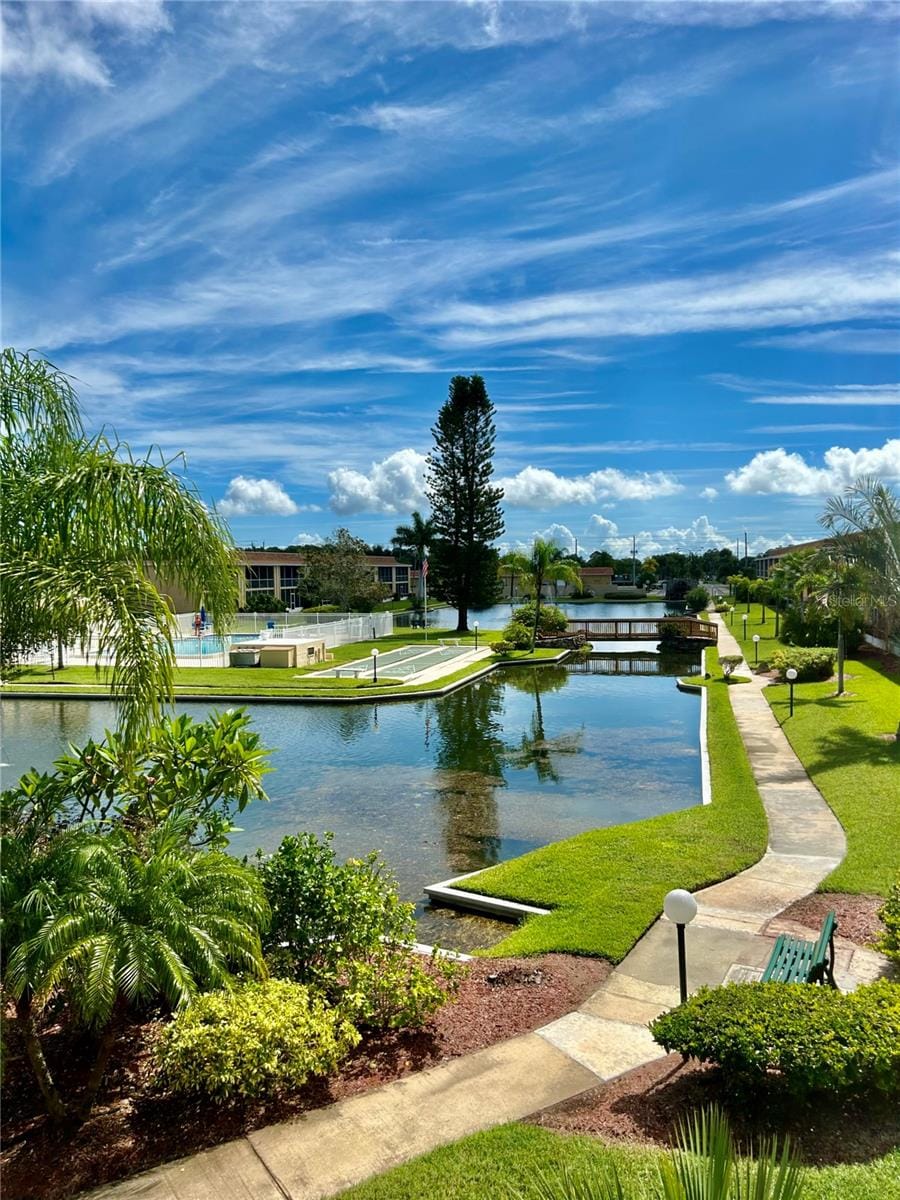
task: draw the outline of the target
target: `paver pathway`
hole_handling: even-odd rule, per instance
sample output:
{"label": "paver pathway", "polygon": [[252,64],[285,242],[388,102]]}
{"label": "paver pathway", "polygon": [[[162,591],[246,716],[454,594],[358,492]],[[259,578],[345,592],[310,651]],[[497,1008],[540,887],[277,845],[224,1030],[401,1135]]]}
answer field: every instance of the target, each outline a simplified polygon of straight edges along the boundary
{"label": "paver pathway", "polygon": [[[524,1117],[665,1054],[652,1039],[646,1022],[678,1002],[675,928],[663,917],[648,931],[595,994],[581,1008],[537,1030],[288,1122],[252,1132],[244,1138],[91,1193],[96,1200],[319,1200],[415,1156],[479,1130]],[[842,859],[846,847],[842,828],[796,758],[762,693],[763,680],[731,686],[729,695],[769,820],[769,847],[759,863],[736,876],[696,893],[700,911],[687,931],[688,987],[759,977],[775,940],[769,921],[794,900],[809,893]],[[881,959],[870,952],[843,947],[837,951],[836,977],[844,987],[878,975]],[[740,647],[718,617],[720,653],[740,653]]]}

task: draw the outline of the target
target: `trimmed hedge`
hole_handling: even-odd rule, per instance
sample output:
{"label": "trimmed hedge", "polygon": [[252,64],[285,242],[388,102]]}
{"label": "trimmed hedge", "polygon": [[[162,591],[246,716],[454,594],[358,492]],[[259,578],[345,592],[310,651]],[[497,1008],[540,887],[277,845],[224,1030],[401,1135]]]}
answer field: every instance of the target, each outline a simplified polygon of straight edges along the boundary
{"label": "trimmed hedge", "polygon": [[702,988],[684,1004],[657,1018],[650,1026],[656,1040],[668,1050],[719,1065],[733,1086],[744,1088],[760,1087],[775,1072],[791,1095],[801,1099],[811,1093],[862,1094],[869,1093],[900,1094],[900,986],[882,980],[848,994],[816,985],[772,983],[736,983],[717,988]]}
{"label": "trimmed hedge", "polygon": [[156,1048],[160,1080],[174,1092],[205,1095],[217,1100],[275,1095],[284,1087],[296,1089],[311,1075],[327,1075],[361,1039],[354,1025],[340,1012],[327,1007],[324,999],[300,984],[276,979],[200,995],[163,1030]]}
{"label": "trimmed hedge", "polygon": [[798,671],[797,681],[802,683],[829,680],[834,672],[836,656],[836,650],[828,647],[802,647],[792,646],[774,650],[769,659],[770,665],[778,671],[780,680],[785,682],[787,669],[792,667]]}
{"label": "trimmed hedge", "polygon": [[891,888],[884,904],[879,911],[879,915],[885,926],[885,931],[879,938],[878,947],[882,952],[900,965],[900,876],[897,881]]}

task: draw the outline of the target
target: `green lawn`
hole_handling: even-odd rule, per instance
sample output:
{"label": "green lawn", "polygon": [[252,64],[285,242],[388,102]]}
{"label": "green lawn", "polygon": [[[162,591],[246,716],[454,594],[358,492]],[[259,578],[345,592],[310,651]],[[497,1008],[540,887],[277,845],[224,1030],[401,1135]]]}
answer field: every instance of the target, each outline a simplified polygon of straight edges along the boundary
{"label": "green lawn", "polygon": [[[444,686],[480,672],[492,660],[482,660],[451,672],[439,680],[404,686],[390,679],[388,667],[376,686],[369,680],[315,678],[315,673],[326,668],[324,664],[300,668],[181,667],[175,671],[175,694],[234,694],[265,697],[285,697],[348,696],[356,693],[374,698],[399,690],[412,695]],[[46,665],[19,668],[5,681],[4,688],[12,691],[71,688],[74,694],[106,694],[106,670],[98,672],[94,667],[75,666],[53,671]],[[405,630],[383,638],[336,647],[329,666],[340,666],[369,656],[373,646],[384,652],[405,644],[437,644],[440,636],[450,636],[447,631],[429,630],[427,638],[423,630]],[[554,659],[560,651],[540,648],[533,652],[513,651],[502,657],[501,662],[545,661]],[[486,631],[479,636],[479,647],[501,639],[500,631]],[[460,645],[474,647],[474,636],[461,635]]]}
{"label": "green lawn", "polygon": [[891,675],[871,663],[848,658],[846,666],[846,695],[836,698],[834,682],[795,685],[794,717],[789,717],[789,690],[786,684],[767,687],[764,693],[800,760],[842,824],[847,835],[848,853],[843,863],[820,884],[820,890],[884,895],[900,873],[900,743],[885,740],[883,735],[895,732],[900,718],[900,675]]}
{"label": "green lawn", "polygon": [[[565,1166],[575,1173],[607,1171],[609,1163],[616,1166],[629,1200],[650,1200],[658,1194],[653,1186],[658,1178],[659,1151],[628,1146],[610,1146],[593,1137],[566,1135],[527,1125],[506,1125],[453,1143],[341,1193],[345,1200],[432,1200],[445,1197],[454,1200],[539,1200],[539,1176],[556,1177]],[[900,1200],[900,1150],[868,1163],[808,1169],[806,1196],[811,1200]]]}
{"label": "green lawn", "polygon": [[[871,660],[846,659],[846,695],[836,698],[834,682],[795,685],[795,716],[789,720],[789,690],[787,685],[770,685],[763,692],[805,768],[841,822],[847,835],[848,852],[844,861],[820,886],[820,890],[884,895],[900,871],[900,745],[881,736],[895,732],[900,715],[900,675],[890,675]],[[754,661],[752,634],[760,632],[759,658],[762,663],[782,644],[774,635],[774,619],[768,609],[766,622],[761,624],[761,606],[752,604],[745,640],[737,609],[733,630],[751,667]]]}
{"label": "green lawn", "polygon": [[760,859],[767,842],[766,820],[714,651],[707,651],[707,668],[714,676],[708,686],[708,733],[713,803],[639,822],[591,831],[535,851],[491,869],[462,884],[463,888],[553,909],[550,915],[530,918],[487,952],[494,955],[537,954],[554,951],[598,955],[618,963],[661,912],[664,895],[675,886],[693,890],[734,874]]}

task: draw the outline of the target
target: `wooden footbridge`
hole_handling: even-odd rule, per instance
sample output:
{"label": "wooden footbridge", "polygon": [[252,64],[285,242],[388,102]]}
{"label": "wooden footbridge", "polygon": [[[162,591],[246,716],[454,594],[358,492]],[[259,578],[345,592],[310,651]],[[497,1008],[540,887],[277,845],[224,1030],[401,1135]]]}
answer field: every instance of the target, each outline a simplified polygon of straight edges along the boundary
{"label": "wooden footbridge", "polygon": [[631,619],[607,618],[570,618],[567,623],[568,632],[582,632],[591,641],[660,641],[663,626],[674,630],[683,639],[693,639],[715,645],[718,639],[718,628],[714,623],[693,617],[665,617]]}

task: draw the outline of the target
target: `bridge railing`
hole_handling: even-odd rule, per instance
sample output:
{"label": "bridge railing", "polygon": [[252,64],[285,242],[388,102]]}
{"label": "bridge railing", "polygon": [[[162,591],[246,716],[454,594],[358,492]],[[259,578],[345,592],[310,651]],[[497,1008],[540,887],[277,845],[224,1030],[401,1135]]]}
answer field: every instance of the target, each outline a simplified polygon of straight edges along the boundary
{"label": "bridge railing", "polygon": [[718,629],[715,624],[695,617],[675,616],[669,617],[634,619],[628,618],[570,618],[567,623],[569,630],[578,630],[597,640],[646,640],[661,637],[661,628],[665,626],[674,627],[682,636],[700,639],[713,643],[718,641]]}

